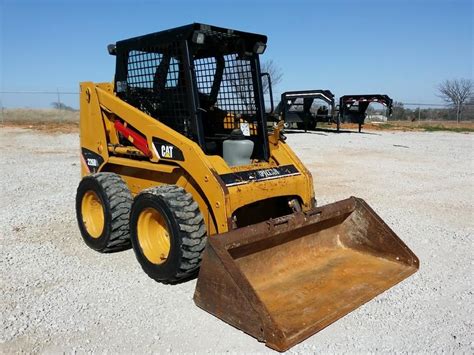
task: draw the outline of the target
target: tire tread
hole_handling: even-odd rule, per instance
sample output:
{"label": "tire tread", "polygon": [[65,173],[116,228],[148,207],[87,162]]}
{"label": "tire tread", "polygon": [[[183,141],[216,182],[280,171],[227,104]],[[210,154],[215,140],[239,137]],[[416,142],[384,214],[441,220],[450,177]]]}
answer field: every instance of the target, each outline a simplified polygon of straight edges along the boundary
{"label": "tire tread", "polygon": [[96,179],[102,187],[108,199],[112,218],[111,223],[111,234],[108,242],[105,248],[100,251],[106,253],[129,249],[131,245],[129,227],[129,219],[131,208],[133,201],[131,194],[127,186],[120,176],[117,174],[109,172],[102,172],[98,173],[92,174],[90,176]]}
{"label": "tire tread", "polygon": [[160,198],[165,202],[175,219],[179,229],[181,237],[181,248],[182,260],[178,270],[175,275],[167,280],[158,280],[149,274],[149,276],[162,283],[175,283],[193,276],[198,271],[207,240],[207,229],[198,205],[194,200],[191,194],[186,192],[184,188],[174,185],[161,185],[147,189],[142,192],[154,195]]}

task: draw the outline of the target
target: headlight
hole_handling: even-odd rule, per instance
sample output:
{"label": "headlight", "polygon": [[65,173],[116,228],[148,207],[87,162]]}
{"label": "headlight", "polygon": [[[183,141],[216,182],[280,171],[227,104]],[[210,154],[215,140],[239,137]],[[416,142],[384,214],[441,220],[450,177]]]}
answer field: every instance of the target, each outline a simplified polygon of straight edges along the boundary
{"label": "headlight", "polygon": [[203,44],[205,40],[205,36],[204,33],[197,31],[196,30],[193,34],[192,41],[197,44]]}
{"label": "headlight", "polygon": [[266,44],[265,44],[261,42],[256,42],[253,48],[253,52],[260,55],[261,54],[263,54],[266,48]]}

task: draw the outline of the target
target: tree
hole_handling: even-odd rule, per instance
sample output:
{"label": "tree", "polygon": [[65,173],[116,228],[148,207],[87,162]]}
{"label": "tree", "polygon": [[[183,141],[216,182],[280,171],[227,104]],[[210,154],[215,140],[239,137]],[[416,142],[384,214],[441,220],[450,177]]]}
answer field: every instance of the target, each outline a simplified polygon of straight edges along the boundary
{"label": "tree", "polygon": [[75,109],[60,102],[52,102],[51,105],[54,109],[69,111],[76,111]]}
{"label": "tree", "polygon": [[390,120],[406,120],[407,118],[407,113],[403,103],[395,101],[392,106],[392,115],[390,118]]}
{"label": "tree", "polygon": [[[281,69],[272,59],[266,61],[261,64],[261,72],[264,73],[269,73],[271,78],[272,86],[272,87],[276,87],[282,80],[283,76],[283,73]],[[269,84],[267,79],[265,78],[262,83],[263,87],[263,93],[266,94],[269,92]]]}
{"label": "tree", "polygon": [[474,96],[470,98],[465,105],[465,110],[463,113],[463,117],[468,120],[474,120]]}
{"label": "tree", "polygon": [[454,79],[452,80],[445,80],[438,86],[439,96],[440,97],[447,102],[452,104],[456,111],[456,119],[458,123],[461,120],[463,108],[466,101],[472,99],[474,87],[474,82],[470,79]]}
{"label": "tree", "polygon": [[[240,98],[240,104],[248,110],[251,110],[254,104],[253,99],[253,93],[249,89],[253,84],[253,79],[250,64],[247,60],[238,60],[234,66],[227,69],[224,75],[224,79],[228,82],[233,89],[234,93]],[[261,72],[270,74],[273,88],[282,81],[283,74],[280,68],[275,64],[273,60],[269,60],[261,64]],[[266,94],[269,92],[269,84],[265,77],[262,81],[263,88],[263,93]]]}

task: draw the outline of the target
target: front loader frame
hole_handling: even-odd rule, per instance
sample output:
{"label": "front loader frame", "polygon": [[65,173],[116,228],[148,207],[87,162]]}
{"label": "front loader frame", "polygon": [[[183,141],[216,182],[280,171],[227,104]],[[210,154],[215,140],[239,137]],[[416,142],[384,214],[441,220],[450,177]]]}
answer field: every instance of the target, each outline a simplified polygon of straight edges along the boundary
{"label": "front loader frame", "polygon": [[[229,168],[222,158],[216,155],[206,155],[197,143],[182,135],[141,111],[118,98],[113,91],[113,85],[109,83],[97,84],[85,81],[81,86],[81,119],[82,175],[100,171],[116,172],[123,177],[133,195],[146,188],[162,184],[176,184],[192,194],[199,206],[206,223],[209,235],[225,232],[236,227],[233,221],[234,213],[239,209],[265,199],[292,196],[299,199],[303,210],[308,210],[313,206],[314,194],[311,175],[287,145],[279,139],[279,130],[269,137],[270,147],[270,158],[268,162],[262,162],[249,167]],[[141,138],[141,145],[146,144],[147,150],[136,148],[137,136]],[[117,127],[129,129],[130,136],[125,135]],[[126,139],[135,145],[122,145],[120,139]],[[164,147],[174,155],[166,156]]]}

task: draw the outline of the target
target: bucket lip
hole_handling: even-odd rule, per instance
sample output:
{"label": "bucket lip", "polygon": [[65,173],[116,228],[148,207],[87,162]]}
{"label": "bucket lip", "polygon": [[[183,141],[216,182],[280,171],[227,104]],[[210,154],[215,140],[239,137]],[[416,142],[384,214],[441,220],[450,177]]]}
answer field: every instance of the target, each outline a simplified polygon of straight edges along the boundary
{"label": "bucket lip", "polygon": [[267,234],[274,236],[279,235],[293,229],[302,227],[311,223],[322,222],[329,219],[353,212],[356,208],[358,203],[361,199],[352,196],[348,198],[303,212],[297,212],[258,223],[219,234],[208,236],[208,243],[228,251],[249,244],[268,238]]}

